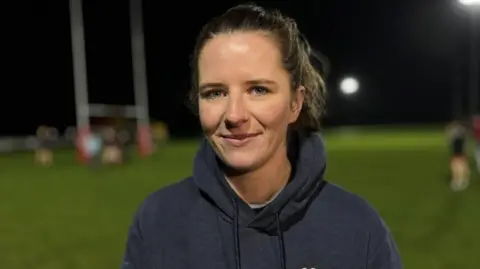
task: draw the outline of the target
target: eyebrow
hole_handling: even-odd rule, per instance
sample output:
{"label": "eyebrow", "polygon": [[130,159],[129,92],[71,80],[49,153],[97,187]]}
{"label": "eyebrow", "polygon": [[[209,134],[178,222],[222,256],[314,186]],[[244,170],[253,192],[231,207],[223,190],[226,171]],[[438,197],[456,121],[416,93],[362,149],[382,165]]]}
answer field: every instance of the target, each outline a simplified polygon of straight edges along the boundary
{"label": "eyebrow", "polygon": [[201,92],[209,88],[222,88],[226,87],[226,85],[222,83],[204,83],[199,86],[199,91]]}
{"label": "eyebrow", "polygon": [[[261,84],[266,85],[276,85],[278,84],[274,81],[266,79],[255,79],[253,80],[249,80],[244,82],[244,84],[251,86],[252,85],[257,85]],[[199,86],[199,90],[200,92],[205,90],[209,88],[224,88],[228,86],[223,83],[206,82],[208,83],[203,83]]]}
{"label": "eyebrow", "polygon": [[250,85],[266,84],[267,85],[276,85],[278,84],[274,81],[266,79],[256,79],[254,80],[249,80],[245,82],[245,84]]}

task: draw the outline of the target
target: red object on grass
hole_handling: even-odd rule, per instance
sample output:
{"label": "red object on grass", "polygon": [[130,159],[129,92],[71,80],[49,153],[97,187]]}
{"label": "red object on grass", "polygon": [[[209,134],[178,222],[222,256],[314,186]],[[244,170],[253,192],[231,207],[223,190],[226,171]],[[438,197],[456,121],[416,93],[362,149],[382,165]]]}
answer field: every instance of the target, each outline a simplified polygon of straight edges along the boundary
{"label": "red object on grass", "polygon": [[152,154],[153,146],[152,137],[151,133],[150,126],[138,126],[137,133],[138,152],[141,157],[147,157],[151,155]]}
{"label": "red object on grass", "polygon": [[89,127],[85,127],[77,130],[76,143],[76,153],[77,161],[82,164],[88,163],[89,157],[87,151],[85,147],[85,139],[87,139],[90,132]]}

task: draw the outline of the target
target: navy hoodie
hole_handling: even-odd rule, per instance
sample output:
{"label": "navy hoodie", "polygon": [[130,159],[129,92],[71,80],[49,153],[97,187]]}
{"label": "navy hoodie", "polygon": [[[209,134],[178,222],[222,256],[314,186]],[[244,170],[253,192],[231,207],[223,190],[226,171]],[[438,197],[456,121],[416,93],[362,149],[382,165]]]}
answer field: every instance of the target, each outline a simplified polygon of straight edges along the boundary
{"label": "navy hoodie", "polygon": [[139,208],[129,231],[122,269],[314,269],[402,269],[398,252],[389,230],[376,211],[361,198],[323,180],[326,167],[325,148],[319,136],[311,134],[299,137],[292,143],[295,154],[291,157],[294,170],[290,181],[274,200],[261,210],[253,210],[233,192],[221,171],[221,165],[208,141],[203,142],[195,158],[193,176],[156,192],[149,196]]}

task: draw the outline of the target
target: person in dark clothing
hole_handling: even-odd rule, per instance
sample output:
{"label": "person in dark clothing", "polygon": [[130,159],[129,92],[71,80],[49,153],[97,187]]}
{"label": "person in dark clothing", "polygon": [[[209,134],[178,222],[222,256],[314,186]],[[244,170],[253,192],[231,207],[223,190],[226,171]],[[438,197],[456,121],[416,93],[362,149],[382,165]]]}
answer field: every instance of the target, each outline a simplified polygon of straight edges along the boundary
{"label": "person in dark clothing", "polygon": [[450,186],[453,191],[460,191],[464,190],[468,187],[469,183],[470,171],[466,150],[467,134],[467,130],[461,122],[457,121],[454,121],[447,126],[447,135],[450,148],[450,171],[451,175]]}
{"label": "person in dark clothing", "polygon": [[325,89],[323,79],[309,60],[309,44],[302,39],[294,21],[276,11],[270,11],[254,5],[241,5],[232,8],[208,23],[199,34],[192,61],[193,83],[191,97],[204,132],[205,137],[194,160],[193,176],[151,194],[138,208],[129,231],[122,269],[192,269],[197,268],[220,269],[300,269],[304,268],[331,269],[367,268],[372,269],[401,269],[402,265],[393,237],[379,215],[364,199],[328,182],[324,178],[326,167],[325,147],[319,134],[320,126],[319,120],[324,104]]}
{"label": "person in dark clothing", "polygon": [[43,166],[49,166],[53,164],[53,149],[54,143],[57,137],[56,129],[46,126],[41,126],[37,129],[36,136],[37,142],[37,146],[35,150],[35,162]]}

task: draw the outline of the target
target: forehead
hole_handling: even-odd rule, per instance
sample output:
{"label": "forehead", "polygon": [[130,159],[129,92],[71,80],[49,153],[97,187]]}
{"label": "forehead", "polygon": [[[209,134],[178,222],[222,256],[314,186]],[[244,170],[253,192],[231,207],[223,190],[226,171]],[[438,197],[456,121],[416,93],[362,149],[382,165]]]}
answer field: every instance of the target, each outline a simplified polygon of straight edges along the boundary
{"label": "forehead", "polygon": [[224,82],[243,81],[253,79],[260,79],[281,80],[289,77],[282,65],[280,52],[274,40],[266,34],[259,32],[233,32],[235,33],[221,34],[214,37],[206,43],[200,54],[198,65],[200,81],[220,81]]}

